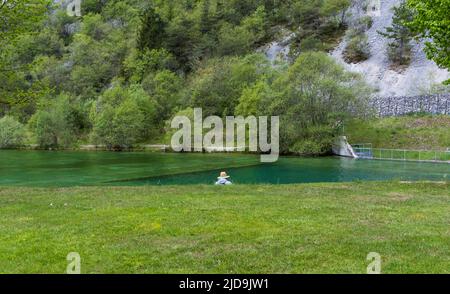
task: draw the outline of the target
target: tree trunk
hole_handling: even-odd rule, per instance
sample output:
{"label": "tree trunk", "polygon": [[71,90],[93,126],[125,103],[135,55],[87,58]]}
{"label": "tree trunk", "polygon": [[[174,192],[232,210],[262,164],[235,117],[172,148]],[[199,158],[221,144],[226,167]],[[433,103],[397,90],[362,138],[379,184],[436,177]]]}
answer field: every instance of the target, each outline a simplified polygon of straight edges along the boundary
{"label": "tree trunk", "polygon": [[399,42],[399,56],[400,64],[403,64],[404,62],[404,51],[403,53],[404,49],[404,43],[403,39],[400,39]]}

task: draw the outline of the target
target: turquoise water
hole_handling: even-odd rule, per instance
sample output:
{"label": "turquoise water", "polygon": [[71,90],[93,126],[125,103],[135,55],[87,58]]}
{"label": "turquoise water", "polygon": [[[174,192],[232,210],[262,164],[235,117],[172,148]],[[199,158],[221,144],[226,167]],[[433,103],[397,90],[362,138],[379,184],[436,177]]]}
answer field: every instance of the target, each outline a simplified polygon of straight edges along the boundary
{"label": "turquoise water", "polygon": [[230,174],[234,183],[241,184],[253,184],[257,183],[278,184],[321,182],[343,182],[363,180],[375,181],[384,180],[450,180],[450,164],[444,164],[361,160],[333,157],[311,158],[283,157],[275,164],[260,164],[259,156],[232,154],[188,154],[154,153],[74,152],[24,151],[11,151],[1,150],[0,155],[0,185],[9,186],[63,187],[71,186],[106,185],[124,185],[133,186],[146,185],[213,184],[220,171],[225,170]]}

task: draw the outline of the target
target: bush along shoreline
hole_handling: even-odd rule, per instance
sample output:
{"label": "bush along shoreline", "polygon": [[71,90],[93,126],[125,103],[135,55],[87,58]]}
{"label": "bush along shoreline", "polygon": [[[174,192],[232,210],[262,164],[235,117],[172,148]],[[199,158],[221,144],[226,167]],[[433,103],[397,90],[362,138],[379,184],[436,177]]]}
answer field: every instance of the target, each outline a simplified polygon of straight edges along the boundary
{"label": "bush along shoreline", "polygon": [[[446,115],[430,115],[423,114],[419,115],[410,115],[391,117],[364,119],[353,119],[346,122],[340,133],[344,132],[351,144],[366,143],[372,143],[373,148],[377,148],[444,151],[450,148],[450,135],[447,130],[450,126],[450,116]],[[38,144],[25,143],[29,134],[24,126],[13,119],[9,117],[0,118],[0,149],[19,150],[43,150],[92,151],[111,151],[134,152],[144,151],[149,152],[172,152],[170,144],[170,136],[161,139],[159,143],[152,144],[148,143],[137,143],[130,146],[108,146],[104,144],[98,144],[80,143],[69,146],[42,146]],[[281,155],[288,156],[292,155],[297,156],[327,156],[332,155],[331,144],[329,148],[325,148],[320,152],[315,152],[312,146],[309,150],[305,147],[302,149],[310,152],[298,152],[286,150],[281,151]],[[203,150],[206,153],[212,150]],[[243,153],[253,153],[248,151]]]}

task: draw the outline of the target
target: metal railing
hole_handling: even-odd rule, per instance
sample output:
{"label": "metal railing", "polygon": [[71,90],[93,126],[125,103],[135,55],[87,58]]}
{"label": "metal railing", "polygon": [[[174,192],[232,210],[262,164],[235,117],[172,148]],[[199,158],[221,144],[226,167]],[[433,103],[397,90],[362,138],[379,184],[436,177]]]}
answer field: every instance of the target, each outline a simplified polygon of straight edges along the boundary
{"label": "metal railing", "polygon": [[396,149],[376,148],[372,148],[370,144],[356,144],[351,146],[359,158],[366,159],[390,160],[407,161],[413,161],[436,162],[445,162],[450,163],[450,150],[445,151],[427,150],[418,150]]}

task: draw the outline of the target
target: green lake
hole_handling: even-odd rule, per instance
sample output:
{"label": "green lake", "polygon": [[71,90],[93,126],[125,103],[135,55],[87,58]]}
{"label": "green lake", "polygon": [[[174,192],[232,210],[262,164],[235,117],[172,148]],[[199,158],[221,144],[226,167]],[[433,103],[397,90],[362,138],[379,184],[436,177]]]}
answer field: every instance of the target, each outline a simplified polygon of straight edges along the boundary
{"label": "green lake", "polygon": [[294,157],[282,157],[277,163],[263,164],[259,162],[260,157],[255,155],[233,154],[190,154],[133,152],[129,153],[103,152],[72,152],[30,151],[0,150],[0,186],[68,187],[73,186],[104,185],[136,186],[143,185],[211,184],[213,184],[220,171],[225,170],[230,174],[234,183],[241,184],[278,184],[324,182],[335,182],[395,180],[434,180],[441,181],[450,180],[450,164],[442,163],[425,163],[365,160],[358,160],[335,157],[308,158]]}

